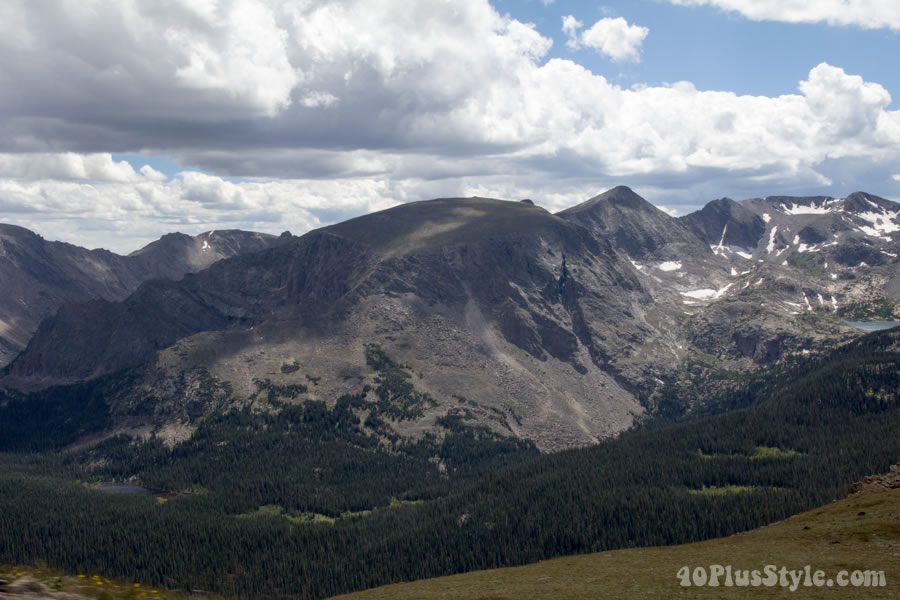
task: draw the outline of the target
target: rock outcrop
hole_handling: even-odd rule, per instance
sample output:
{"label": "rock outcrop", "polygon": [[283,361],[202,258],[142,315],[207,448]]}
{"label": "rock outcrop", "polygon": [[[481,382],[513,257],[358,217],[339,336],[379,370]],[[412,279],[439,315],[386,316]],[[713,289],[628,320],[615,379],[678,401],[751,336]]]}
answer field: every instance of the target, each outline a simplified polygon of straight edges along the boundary
{"label": "rock outcrop", "polygon": [[891,466],[889,473],[885,474],[869,476],[851,486],[848,492],[851,495],[864,495],[864,494],[887,489],[900,489],[900,464],[896,464]]}

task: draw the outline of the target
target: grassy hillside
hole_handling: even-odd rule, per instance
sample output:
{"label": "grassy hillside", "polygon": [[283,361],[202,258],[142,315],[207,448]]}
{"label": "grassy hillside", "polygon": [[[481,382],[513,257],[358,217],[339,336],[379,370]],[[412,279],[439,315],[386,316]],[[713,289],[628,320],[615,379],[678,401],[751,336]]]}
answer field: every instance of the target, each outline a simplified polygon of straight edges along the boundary
{"label": "grassy hillside", "polygon": [[[559,558],[520,567],[481,571],[378,588],[341,597],[346,600],[527,600],[531,599],[578,600],[619,597],[635,600],[680,597],[703,598],[795,598],[888,599],[900,596],[900,488],[887,489],[875,484],[847,498],[747,533],[682,546],[630,549]],[[711,565],[731,566],[741,570],[762,570],[768,565],[801,571],[809,564],[813,575],[818,569],[824,571],[826,587],[804,586],[804,574],[795,591],[791,592],[792,579],[788,576],[789,586],[727,587],[723,576],[718,587],[682,587],[677,573],[684,567],[704,567],[709,574]],[[884,587],[841,587],[835,579],[833,587],[827,588],[827,578],[837,578],[839,571],[884,571]],[[880,584],[880,576],[871,580]]]}

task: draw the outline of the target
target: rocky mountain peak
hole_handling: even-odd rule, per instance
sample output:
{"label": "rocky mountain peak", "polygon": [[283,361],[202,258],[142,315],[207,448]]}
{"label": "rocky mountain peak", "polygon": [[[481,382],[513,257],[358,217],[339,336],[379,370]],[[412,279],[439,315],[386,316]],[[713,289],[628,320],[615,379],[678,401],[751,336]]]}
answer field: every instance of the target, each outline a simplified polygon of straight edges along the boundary
{"label": "rocky mountain peak", "polygon": [[662,212],[627,186],[617,186],[598,195],[574,207],[561,211],[560,215],[567,214],[574,214],[597,210],[607,211],[612,207],[617,207],[650,212]]}
{"label": "rocky mountain peak", "polygon": [[694,233],[717,251],[728,249],[735,251],[752,252],[762,238],[766,230],[766,223],[761,217],[730,198],[722,198],[710,202],[701,210],[678,218]]}
{"label": "rocky mountain peak", "polygon": [[558,213],[559,217],[585,227],[598,237],[611,240],[614,246],[623,251],[633,260],[680,260],[699,259],[710,254],[709,247],[677,219],[667,214],[625,186],[618,186],[576,206]]}
{"label": "rocky mountain peak", "polygon": [[893,213],[895,216],[900,210],[900,204],[887,199],[860,191],[857,191],[847,196],[843,204],[843,210],[855,213]]}

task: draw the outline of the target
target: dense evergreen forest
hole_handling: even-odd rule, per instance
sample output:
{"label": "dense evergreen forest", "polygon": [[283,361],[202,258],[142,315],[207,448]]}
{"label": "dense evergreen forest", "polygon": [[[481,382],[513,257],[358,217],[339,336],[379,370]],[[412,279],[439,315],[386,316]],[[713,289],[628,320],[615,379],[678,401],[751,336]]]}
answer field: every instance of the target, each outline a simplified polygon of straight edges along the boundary
{"label": "dense evergreen forest", "polygon": [[[137,445],[118,437],[87,450],[59,453],[50,429],[31,431],[29,405],[35,406],[64,441],[103,426],[102,383],[47,392],[35,398],[0,401],[0,549],[0,563],[44,562],[69,571],[91,572],[155,584],[255,598],[295,597],[317,598],[392,582],[535,561],[559,555],[634,546],[682,543],[751,529],[842,496],[851,482],[900,461],[900,331],[875,332],[829,354],[788,363],[725,392],[707,416],[657,427],[644,427],[589,448],[542,456],[530,445],[467,426],[462,418],[446,418],[444,438],[384,444],[362,434],[353,409],[360,396],[346,396],[330,407],[315,402],[285,403],[277,414],[238,410],[204,421],[192,439],[170,450],[155,440]],[[382,409],[373,413],[373,421],[420,410],[431,401],[408,386],[402,366],[371,350],[380,373]],[[168,495],[108,496],[89,488],[87,481],[130,479]],[[90,410],[69,414],[70,401],[77,396]],[[680,409],[669,420],[685,420]]]}

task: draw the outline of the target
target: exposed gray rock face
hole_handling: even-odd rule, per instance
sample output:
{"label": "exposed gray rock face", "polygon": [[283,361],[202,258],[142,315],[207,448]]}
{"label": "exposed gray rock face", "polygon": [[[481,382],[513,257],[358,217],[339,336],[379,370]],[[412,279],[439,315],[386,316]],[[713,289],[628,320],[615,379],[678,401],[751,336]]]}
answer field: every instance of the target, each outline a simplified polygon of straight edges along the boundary
{"label": "exposed gray rock face", "polygon": [[263,346],[266,357],[291,352],[276,360],[315,363],[328,379],[337,379],[337,370],[366,373],[362,350],[366,343],[376,343],[422,372],[422,385],[446,402],[457,396],[519,415],[518,433],[549,447],[584,444],[626,428],[642,409],[628,389],[639,386],[634,374],[611,360],[616,349],[655,338],[657,329],[634,317],[653,301],[628,262],[605,240],[596,238],[588,230],[527,203],[479,199],[446,199],[405,205],[322,229],[270,249],[225,260],[179,281],[149,281],[122,303],[94,302],[65,306],[57,315],[43,322],[28,348],[8,368],[5,384],[23,387],[81,380],[158,360],[159,351],[177,345],[192,351],[226,345],[228,350],[202,363],[238,391],[252,388],[250,381],[278,371],[276,364],[247,370]]}
{"label": "exposed gray rock face", "polygon": [[660,210],[625,186],[619,186],[574,207],[560,212],[559,216],[567,220],[578,223],[587,228],[598,237],[608,239],[614,247],[636,260],[681,260],[687,257],[701,257],[711,254],[708,245],[704,243],[677,219]]}
{"label": "exposed gray rock face", "polygon": [[64,303],[98,299],[116,301],[124,299],[144,281],[157,278],[180,279],[184,274],[198,271],[223,258],[262,249],[277,244],[280,238],[270,235],[239,231],[210,232],[193,237],[178,233],[169,234],[128,256],[121,256],[103,249],[91,250],[60,242],[48,242],[28,229],[0,223],[0,278],[3,288],[0,298],[0,366],[5,365],[26,346],[41,320],[51,315]]}
{"label": "exposed gray rock face", "polygon": [[[233,326],[251,326],[264,318],[296,307],[299,314],[332,304],[343,290],[343,283],[335,283],[343,274],[337,263],[350,264],[363,256],[361,250],[354,252],[340,240],[324,233],[307,237],[302,244],[286,243],[261,252],[242,255],[224,271],[214,264],[210,273],[187,274],[182,280],[152,279],[143,284],[122,303],[101,299],[64,305],[55,315],[42,322],[27,349],[7,367],[8,373],[21,377],[36,377],[50,383],[83,380],[138,365],[153,353],[169,346],[179,339],[203,331],[223,329]],[[323,256],[330,259],[317,262]]]}
{"label": "exposed gray rock face", "polygon": [[[676,219],[657,209],[629,189],[620,186],[556,216],[530,203],[471,198],[411,203],[281,241],[256,252],[240,253],[176,281],[146,281],[123,301],[98,300],[65,306],[41,325],[27,349],[8,367],[0,385],[23,389],[84,380],[131,368],[128,387],[109,399],[115,416],[130,420],[138,413],[189,433],[191,419],[251,401],[263,380],[276,387],[315,383],[302,397],[330,401],[375,382],[363,348],[375,343],[414,374],[414,385],[437,401],[416,418],[391,423],[397,433],[410,438],[440,431],[436,420],[454,411],[498,431],[534,440],[545,451],[586,444],[627,429],[665,383],[697,384],[703,376],[726,379],[795,354],[813,352],[858,334],[841,320],[874,311],[897,311],[900,205],[861,192],[844,199],[775,197],[742,201],[716,200],[697,213]],[[190,255],[188,239],[168,236],[156,243],[178,255]]]}
{"label": "exposed gray rock face", "polygon": [[823,267],[830,257],[838,257],[838,262],[846,266],[859,266],[868,257],[871,261],[881,264],[890,263],[900,238],[900,204],[861,191],[844,198],[816,197],[797,198],[777,196],[760,199],[752,199],[741,202],[742,207],[760,216],[765,222],[766,228],[761,240],[754,248],[753,259],[780,264],[800,255]]}
{"label": "exposed gray rock face", "polygon": [[747,249],[755,249],[766,231],[765,221],[757,214],[731,199],[723,198],[710,202],[701,210],[678,219],[708,245],[715,248],[720,246]]}
{"label": "exposed gray rock face", "polygon": [[750,359],[754,365],[771,363],[790,353],[815,351],[821,344],[848,336],[840,318],[852,320],[888,320],[899,317],[896,301],[900,296],[900,204],[858,191],[845,198],[775,196],[736,203],[727,199],[711,202],[702,210],[680,218],[708,243],[715,254],[731,265],[729,287],[709,289],[709,298],[703,298],[702,290],[684,299],[693,314],[689,323],[691,344],[718,358],[738,361]]}

